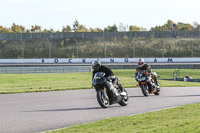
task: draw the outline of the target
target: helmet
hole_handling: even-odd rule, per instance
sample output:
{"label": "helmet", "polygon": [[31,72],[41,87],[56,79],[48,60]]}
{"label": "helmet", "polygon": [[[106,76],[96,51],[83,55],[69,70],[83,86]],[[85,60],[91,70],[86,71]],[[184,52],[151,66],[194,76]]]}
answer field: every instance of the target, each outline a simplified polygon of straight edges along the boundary
{"label": "helmet", "polygon": [[92,62],[92,67],[94,70],[95,71],[96,71],[100,68],[101,64],[102,63],[98,60]]}
{"label": "helmet", "polygon": [[138,65],[139,67],[143,67],[145,63],[143,58],[140,58],[138,61]]}

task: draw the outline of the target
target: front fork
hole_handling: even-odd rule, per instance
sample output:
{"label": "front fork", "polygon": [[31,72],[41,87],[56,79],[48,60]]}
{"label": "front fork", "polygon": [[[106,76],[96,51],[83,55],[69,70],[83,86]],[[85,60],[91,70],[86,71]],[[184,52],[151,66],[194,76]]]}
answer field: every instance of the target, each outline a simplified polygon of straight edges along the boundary
{"label": "front fork", "polygon": [[106,98],[106,100],[109,100],[107,93],[107,90],[104,86],[104,89],[102,90],[104,98]]}
{"label": "front fork", "polygon": [[143,85],[146,86],[144,85],[148,86],[148,92],[151,93],[157,88],[154,88],[152,82],[141,82],[140,84],[139,82],[140,88],[142,84]]}

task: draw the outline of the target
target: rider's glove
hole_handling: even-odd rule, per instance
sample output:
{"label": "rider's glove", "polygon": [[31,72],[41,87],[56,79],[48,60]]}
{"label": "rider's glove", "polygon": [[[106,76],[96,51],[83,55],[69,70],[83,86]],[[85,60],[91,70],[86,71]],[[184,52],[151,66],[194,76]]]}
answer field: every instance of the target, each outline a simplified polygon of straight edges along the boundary
{"label": "rider's glove", "polygon": [[93,88],[95,86],[92,84],[91,88]]}
{"label": "rider's glove", "polygon": [[135,72],[135,80],[137,77],[137,72]]}
{"label": "rider's glove", "polygon": [[106,80],[109,81],[112,79],[110,77],[106,77]]}

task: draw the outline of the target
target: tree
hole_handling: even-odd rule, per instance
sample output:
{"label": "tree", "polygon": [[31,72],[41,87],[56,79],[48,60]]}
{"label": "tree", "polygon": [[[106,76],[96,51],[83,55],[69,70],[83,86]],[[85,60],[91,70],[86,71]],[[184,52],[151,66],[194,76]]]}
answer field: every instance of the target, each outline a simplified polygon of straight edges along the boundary
{"label": "tree", "polygon": [[103,32],[104,31],[100,28],[95,28],[95,31],[99,32]]}
{"label": "tree", "polygon": [[71,28],[68,24],[66,27],[63,26],[62,32],[72,32]]}
{"label": "tree", "polygon": [[146,31],[147,29],[142,27],[132,26],[130,26],[129,29],[129,31]]}
{"label": "tree", "polygon": [[88,32],[89,30],[84,26],[82,25],[81,24],[77,30],[77,32]]}
{"label": "tree", "polygon": [[42,31],[41,26],[36,25],[34,26],[30,26],[32,27],[30,31],[33,32],[41,32]]}
{"label": "tree", "polygon": [[173,31],[174,29],[174,24],[175,24],[172,20],[168,20],[167,22],[168,23],[163,26],[167,27],[168,32],[169,31]]}
{"label": "tree", "polygon": [[176,26],[176,30],[181,31],[193,31],[195,29],[192,25],[179,22]]}
{"label": "tree", "polygon": [[91,28],[88,30],[91,32],[102,32],[104,31],[100,28],[93,28],[95,29]]}
{"label": "tree", "polygon": [[[190,24],[180,23],[182,22],[177,23],[177,24],[170,20],[168,20],[167,23],[161,26],[152,27],[150,31],[174,31],[172,30],[181,31],[192,31],[196,29]],[[174,26],[175,24],[175,28]]]}
{"label": "tree", "polygon": [[73,31],[76,32],[88,32],[89,30],[83,25],[79,24],[79,23],[76,19],[73,24]]}
{"label": "tree", "polygon": [[44,31],[42,32],[49,33],[56,32],[51,28],[50,30],[44,29]]}
{"label": "tree", "polygon": [[167,23],[161,26],[152,27],[150,30],[151,31],[170,31],[174,30],[174,27],[173,27],[175,23],[171,20],[168,20]]}
{"label": "tree", "polygon": [[151,31],[168,31],[168,29],[167,25],[162,25],[164,26],[159,26],[153,27],[149,30]]}
{"label": "tree", "polygon": [[12,32],[17,33],[21,33],[25,32],[25,27],[18,25],[17,26],[14,22],[11,27]]}
{"label": "tree", "polygon": [[12,33],[12,30],[8,28],[4,28],[3,26],[0,26],[0,33]]}
{"label": "tree", "polygon": [[78,28],[79,30],[80,25],[78,21],[76,19],[73,24],[73,31],[76,32],[77,32]]}
{"label": "tree", "polygon": [[0,32],[3,33],[4,29],[4,27],[2,26],[0,26]]}
{"label": "tree", "polygon": [[104,28],[104,31],[113,32],[117,32],[118,30],[117,26],[114,24],[113,26],[109,26],[106,28]]}

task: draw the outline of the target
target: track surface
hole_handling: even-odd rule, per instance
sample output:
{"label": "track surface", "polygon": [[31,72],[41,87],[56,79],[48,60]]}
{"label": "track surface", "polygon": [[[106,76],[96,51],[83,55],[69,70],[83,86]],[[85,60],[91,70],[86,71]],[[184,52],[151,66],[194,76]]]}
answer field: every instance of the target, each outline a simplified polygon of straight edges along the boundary
{"label": "track surface", "polygon": [[151,95],[148,97],[144,97],[141,92],[140,88],[127,88],[129,95],[129,103],[126,107],[122,107],[117,104],[112,105],[106,109],[102,109],[97,102],[96,98],[96,94],[94,89],[86,90],[77,90],[50,92],[31,93],[19,94],[4,94],[0,95],[0,132],[5,133],[32,133],[50,130],[60,128],[66,127],[82,123],[94,122],[95,121],[107,118],[120,116],[131,115],[139,113],[147,112],[159,109],[171,107],[200,102],[200,87],[162,87],[161,90],[161,95],[157,96]]}

